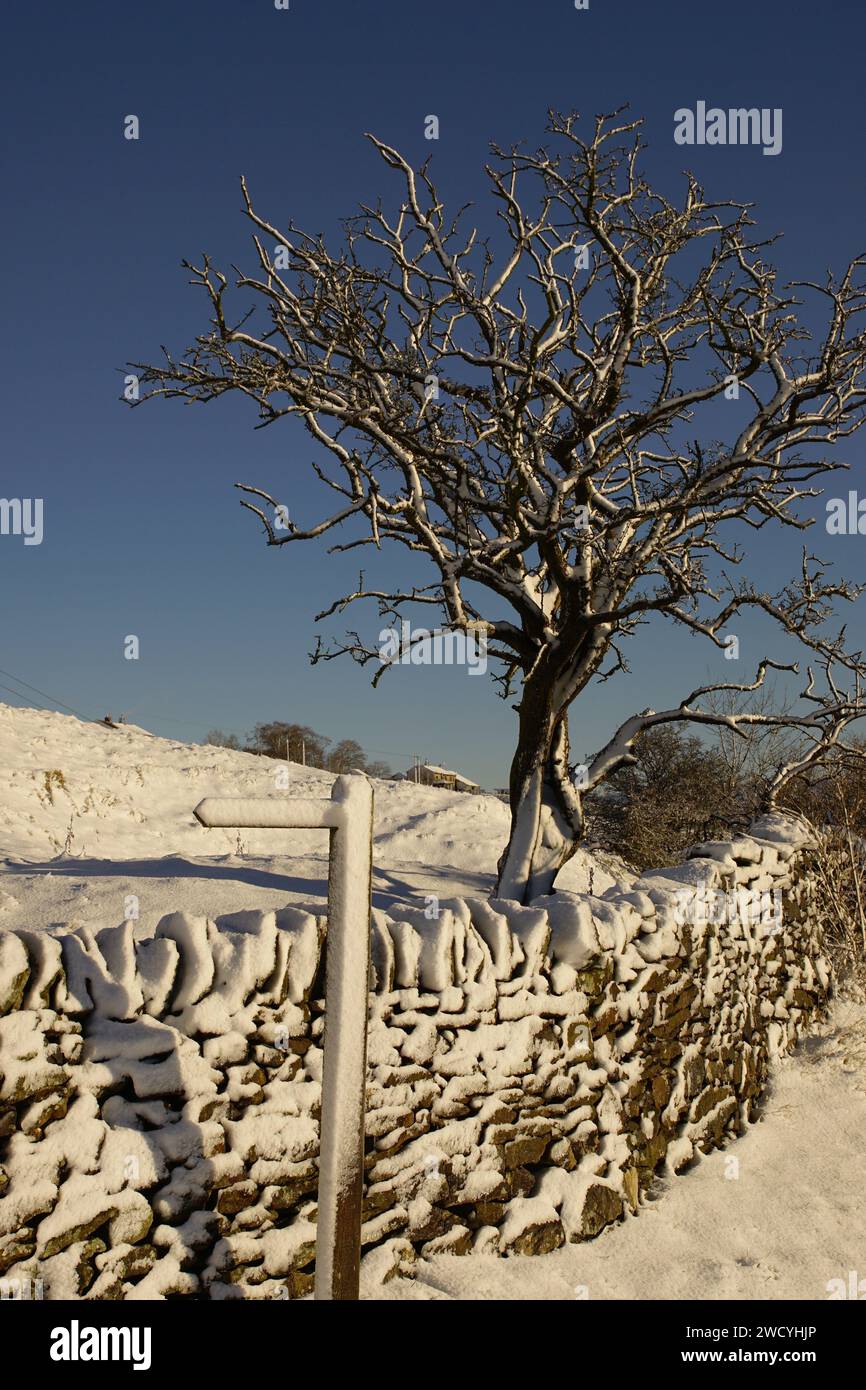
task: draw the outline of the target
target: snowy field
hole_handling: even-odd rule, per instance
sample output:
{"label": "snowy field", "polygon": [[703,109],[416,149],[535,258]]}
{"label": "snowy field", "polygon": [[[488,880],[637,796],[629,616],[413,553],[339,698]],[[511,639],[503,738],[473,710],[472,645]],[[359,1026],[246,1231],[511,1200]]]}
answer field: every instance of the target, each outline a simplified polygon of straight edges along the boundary
{"label": "snowy field", "polygon": [[[322,908],[327,900],[327,833],[311,831],[232,831],[202,828],[191,813],[204,796],[329,797],[333,775],[288,763],[288,786],[277,789],[276,777],[287,765],[250,754],[157,738],[132,726],[115,730],[54,713],[0,706],[0,927],[47,928],[66,921],[108,926],[124,919],[124,902],[130,893],[140,898],[140,934],[148,934],[168,910],[188,910],[213,916],[247,907],[271,908],[291,902]],[[423,906],[424,895],[486,894],[493,886],[496,864],[507,834],[509,810],[494,796],[457,793],[403,783],[375,781],[374,903],[386,909],[400,902]],[[595,892],[610,887],[615,878],[587,854],[578,854],[560,877],[561,887],[586,889],[592,872]],[[630,878],[620,865],[616,876]]]}
{"label": "snowy field", "polygon": [[[642,1210],[594,1240],[540,1257],[441,1257],[418,1263],[416,1278],[367,1289],[368,1296],[388,1299],[828,1298],[827,1283],[856,1271],[866,1280],[866,1204],[862,1202],[866,1108],[866,1020],[862,1004],[839,1000],[827,1021],[778,1070],[761,1121],[725,1150],[705,1158],[685,1176],[659,1184]],[[252,755],[164,740],[131,727],[115,731],[62,715],[0,707],[0,927],[50,928],[65,922],[99,927],[122,921],[130,894],[140,901],[139,933],[149,934],[162,914],[183,909],[214,917],[243,908],[270,908],[296,902],[322,908],[326,900],[327,854],[324,833],[277,831],[206,831],[193,819],[192,808],[205,796],[328,796],[331,776],[290,764],[288,790],[278,790],[274,775],[281,765]],[[427,893],[448,896],[488,892],[507,829],[508,809],[494,797],[465,795],[398,783],[375,782],[374,901],[383,908],[420,901]],[[600,892],[627,872],[582,853],[565,869],[561,886]]]}

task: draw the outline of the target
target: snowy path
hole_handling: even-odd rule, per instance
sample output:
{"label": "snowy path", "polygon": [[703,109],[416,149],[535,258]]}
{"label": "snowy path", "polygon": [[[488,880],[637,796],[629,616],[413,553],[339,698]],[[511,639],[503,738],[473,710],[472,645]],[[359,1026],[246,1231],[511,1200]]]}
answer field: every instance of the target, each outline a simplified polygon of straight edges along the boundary
{"label": "snowy path", "polygon": [[[598,1300],[609,1299],[828,1299],[827,1281],[847,1278],[853,1269],[866,1282],[866,1007],[837,1001],[829,1021],[780,1066],[762,1119],[730,1146],[703,1159],[695,1169],[658,1185],[656,1199],[593,1242],[569,1246],[542,1257],[441,1256],[418,1264],[416,1278],[363,1289],[365,1298],[391,1299]],[[738,1159],[739,1177],[728,1177],[731,1157]]]}

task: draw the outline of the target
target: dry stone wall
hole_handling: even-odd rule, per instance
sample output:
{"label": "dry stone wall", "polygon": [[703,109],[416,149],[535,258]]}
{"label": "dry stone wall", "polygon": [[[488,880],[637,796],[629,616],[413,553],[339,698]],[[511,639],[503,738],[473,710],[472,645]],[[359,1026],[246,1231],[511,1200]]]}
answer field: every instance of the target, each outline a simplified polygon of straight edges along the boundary
{"label": "dry stone wall", "polygon": [[[612,889],[600,897],[557,893],[528,907],[474,899],[442,901],[436,920],[408,910],[394,918],[374,912],[363,1263],[376,1279],[409,1272],[417,1257],[443,1252],[542,1253],[590,1237],[638,1207],[656,1171],[679,1171],[754,1119],[772,1056],[790,1048],[829,988],[828,970],[810,917],[809,842],[801,826],[768,816],[737,840],[697,846],[684,866],[643,875],[630,892]],[[299,1297],[310,1291],[314,1259],[326,921],[296,908],[276,913],[245,912],[213,921],[178,913],[163,919],[152,939],[135,941],[132,922],[105,930],[0,933],[0,1272],[3,1296],[102,1299]]]}

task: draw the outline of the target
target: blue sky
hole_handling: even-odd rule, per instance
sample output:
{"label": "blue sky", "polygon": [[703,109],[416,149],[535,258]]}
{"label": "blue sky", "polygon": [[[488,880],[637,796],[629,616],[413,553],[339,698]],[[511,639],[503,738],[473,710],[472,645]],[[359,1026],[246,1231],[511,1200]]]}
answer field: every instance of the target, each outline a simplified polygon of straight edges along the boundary
{"label": "blue sky", "polygon": [[[862,58],[866,28],[860,5],[733,1],[725,6],[598,0],[579,13],[570,1],[414,4],[294,0],[286,13],[267,0],[151,0],[143,7],[50,2],[7,9],[3,21],[3,436],[0,496],[45,498],[45,537],[39,547],[0,536],[3,609],[0,666],[89,716],[122,712],[156,733],[196,741],[215,725],[242,733],[260,719],[285,718],[312,725],[328,736],[355,736],[371,754],[402,768],[416,751],[492,786],[506,783],[515,717],[488,680],[455,669],[399,668],[372,691],[369,673],[348,661],[310,667],[315,615],[358,576],[355,559],[335,564],[322,545],[266,550],[254,519],[241,511],[232,483],[248,480],[290,500],[294,516],[313,517],[317,503],[307,464],[311,447],[294,427],[255,431],[252,407],[232,400],[197,409],[159,402],[131,412],[118,399],[124,362],[155,357],[161,342],[180,350],[203,324],[205,310],[178,263],[207,249],[222,266],[247,257],[248,233],[239,211],[238,176],[244,173],[262,211],[338,239],[340,218],[390,188],[387,173],[361,135],[369,128],[417,162],[432,152],[422,133],[427,113],[441,119],[432,172],[455,205],[478,195],[488,142],[541,141],[548,107],[593,114],[626,103],[647,121],[646,171],[669,193],[684,167],[693,167],[711,195],[756,201],[761,230],[785,232],[775,258],[786,277],[817,277],[866,248]],[[631,645],[634,677],[585,696],[571,717],[574,753],[592,752],[633,708],[673,701],[720,666],[711,649],[659,625]],[[674,110],[697,102],[783,108],[785,146],[776,158],[753,148],[680,148],[673,142]],[[783,578],[797,549],[761,534],[755,562],[769,586]],[[853,578],[862,578],[864,537],[821,538],[823,552]],[[865,442],[855,439],[844,452],[854,469],[839,491],[858,486]],[[140,141],[123,140],[123,118],[140,116]],[[854,644],[866,641],[863,612],[849,620]],[[125,635],[140,638],[140,660],[124,660]]]}

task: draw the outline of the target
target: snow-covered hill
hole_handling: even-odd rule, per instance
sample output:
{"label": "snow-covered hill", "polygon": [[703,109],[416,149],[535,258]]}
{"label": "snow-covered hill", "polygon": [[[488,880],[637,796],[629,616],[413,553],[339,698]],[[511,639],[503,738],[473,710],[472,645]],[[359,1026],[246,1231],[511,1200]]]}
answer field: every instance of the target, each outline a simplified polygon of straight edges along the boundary
{"label": "snow-covered hill", "polygon": [[[165,912],[184,908],[207,914],[295,901],[326,901],[327,847],[324,832],[204,830],[193,817],[193,808],[204,796],[328,797],[333,777],[328,773],[290,763],[288,790],[276,783],[286,764],[246,753],[159,738],[131,725],[115,729],[57,713],[0,706],[0,926],[47,926],[59,921],[115,922],[122,919],[127,894],[139,897],[143,931]],[[509,809],[494,796],[456,793],[401,782],[375,781],[374,893],[379,906],[426,895],[486,894],[492,887],[497,859],[508,835]],[[561,875],[561,886],[578,890],[591,884],[600,893],[615,880],[590,855],[580,852]]]}

